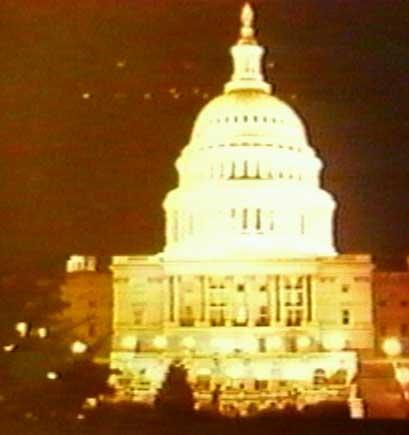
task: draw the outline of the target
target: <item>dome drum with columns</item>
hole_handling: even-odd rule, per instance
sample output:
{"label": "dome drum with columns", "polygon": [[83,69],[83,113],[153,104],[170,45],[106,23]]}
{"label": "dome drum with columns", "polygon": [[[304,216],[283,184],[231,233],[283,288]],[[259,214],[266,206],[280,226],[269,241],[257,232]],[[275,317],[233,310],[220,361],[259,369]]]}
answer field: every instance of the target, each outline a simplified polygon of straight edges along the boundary
{"label": "dome drum with columns", "polygon": [[320,188],[321,161],[309,144],[304,123],[292,108],[271,93],[271,86],[265,82],[262,72],[262,60],[264,49],[256,43],[253,26],[253,11],[247,6],[243,8],[240,40],[231,50],[234,68],[231,80],[225,85],[224,94],[210,101],[198,115],[190,140],[178,159],[176,165],[179,176],[179,186],[168,194],[164,202],[166,217],[166,237],[165,258],[172,260],[184,259],[253,258],[323,256],[331,256],[336,253],[333,242],[333,216],[336,205],[331,195]]}

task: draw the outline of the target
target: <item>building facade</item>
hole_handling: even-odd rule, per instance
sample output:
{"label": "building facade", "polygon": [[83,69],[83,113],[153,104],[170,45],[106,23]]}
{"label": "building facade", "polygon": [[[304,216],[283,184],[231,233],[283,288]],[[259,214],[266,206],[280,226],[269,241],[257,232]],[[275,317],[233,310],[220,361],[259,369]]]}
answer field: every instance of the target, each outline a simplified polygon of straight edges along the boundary
{"label": "building facade", "polygon": [[60,327],[75,340],[83,342],[98,360],[109,360],[112,334],[112,304],[113,292],[112,275],[110,271],[98,269],[98,262],[97,257],[73,255],[68,260],[66,266],[66,273],[61,288],[63,301],[67,304],[60,316]]}
{"label": "building facade", "polygon": [[377,350],[382,351],[383,345],[386,339],[393,337],[399,340],[402,346],[402,352],[407,355],[409,352],[409,256],[407,259],[408,271],[393,272],[379,271],[375,271],[373,275],[373,289],[375,313],[376,343]]}
{"label": "building facade", "polygon": [[308,140],[305,126],[293,108],[273,94],[263,75],[263,49],[257,42],[253,26],[254,16],[252,8],[247,4],[242,11],[239,41],[231,49],[233,73],[222,94],[209,102],[198,115],[188,144],[182,151],[176,163],[179,179],[178,186],[167,195],[163,204],[166,220],[166,243],[162,253],[150,256],[116,256],[112,263],[114,295],[112,365],[118,371],[113,380],[118,388],[118,394],[133,400],[152,401],[171,361],[179,361],[188,369],[190,381],[195,391],[198,407],[209,405],[217,389],[218,407],[226,412],[233,409],[245,414],[249,406],[264,408],[282,403],[280,397],[288,398],[292,388],[304,391],[303,400],[316,401],[317,390],[312,387],[325,377],[326,395],[346,394],[357,369],[357,352],[372,348],[374,339],[371,285],[372,263],[370,256],[338,254],[334,242],[333,222],[336,205],[334,198],[321,187],[322,162]]}

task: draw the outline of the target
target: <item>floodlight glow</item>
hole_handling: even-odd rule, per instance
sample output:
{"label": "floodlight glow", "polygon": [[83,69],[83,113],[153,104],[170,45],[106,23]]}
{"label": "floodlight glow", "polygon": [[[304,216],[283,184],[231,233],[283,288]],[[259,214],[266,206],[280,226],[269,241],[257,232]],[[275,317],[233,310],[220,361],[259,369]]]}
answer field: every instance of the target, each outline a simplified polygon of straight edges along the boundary
{"label": "floodlight glow", "polygon": [[154,338],[153,343],[154,347],[159,350],[163,350],[167,347],[168,343],[167,337],[162,335],[159,335]]}
{"label": "floodlight glow", "polygon": [[281,337],[277,336],[273,336],[268,339],[268,343],[271,350],[275,351],[279,351],[283,349],[283,340]]}
{"label": "floodlight glow", "polygon": [[194,338],[190,336],[189,336],[182,338],[182,346],[189,350],[191,350],[195,348],[196,344],[196,342]]}
{"label": "floodlight glow", "polygon": [[323,345],[326,350],[333,351],[340,351],[344,349],[346,341],[344,333],[340,332],[333,332],[325,335],[323,341]]}
{"label": "floodlight glow", "polygon": [[136,347],[138,340],[136,336],[132,335],[127,335],[123,337],[122,337],[120,343],[122,348],[133,351],[137,348]]}
{"label": "floodlight glow", "polygon": [[237,339],[236,345],[235,347],[240,350],[244,352],[252,353],[256,352],[258,345],[257,339],[255,337],[249,336],[247,337],[243,337],[238,340]]}
{"label": "floodlight glow", "polygon": [[311,341],[310,337],[306,336],[299,336],[296,341],[297,345],[297,348],[301,350],[304,350],[310,347],[312,342]]}
{"label": "floodlight glow", "polygon": [[13,344],[8,344],[10,345],[5,345],[3,346],[3,350],[6,352],[13,352],[17,347],[17,345]]}
{"label": "floodlight glow", "polygon": [[392,357],[400,355],[402,352],[402,345],[400,341],[400,340],[395,337],[390,337],[385,339],[382,345],[382,348],[385,354]]}
{"label": "floodlight glow", "polygon": [[204,367],[200,368],[199,368],[196,373],[199,376],[210,376],[212,372],[210,368]]}

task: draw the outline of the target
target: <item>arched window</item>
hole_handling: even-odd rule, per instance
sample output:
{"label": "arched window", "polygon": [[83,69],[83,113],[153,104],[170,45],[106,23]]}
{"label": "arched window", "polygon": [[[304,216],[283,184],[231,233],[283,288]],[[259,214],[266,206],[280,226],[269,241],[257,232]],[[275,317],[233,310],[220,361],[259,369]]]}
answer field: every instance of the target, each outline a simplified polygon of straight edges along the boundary
{"label": "arched window", "polygon": [[248,228],[248,209],[243,209],[243,213],[242,228],[243,230],[247,230]]}
{"label": "arched window", "polygon": [[256,209],[256,230],[259,231],[261,230],[261,211],[260,209]]}
{"label": "arched window", "polygon": [[274,231],[275,229],[275,224],[274,213],[275,212],[271,211],[269,213],[269,229],[270,231]]}
{"label": "arched window", "polygon": [[246,178],[248,177],[248,162],[246,159],[243,163],[243,177]]}
{"label": "arched window", "polygon": [[231,178],[235,178],[235,174],[236,170],[235,166],[235,162],[232,162]]}

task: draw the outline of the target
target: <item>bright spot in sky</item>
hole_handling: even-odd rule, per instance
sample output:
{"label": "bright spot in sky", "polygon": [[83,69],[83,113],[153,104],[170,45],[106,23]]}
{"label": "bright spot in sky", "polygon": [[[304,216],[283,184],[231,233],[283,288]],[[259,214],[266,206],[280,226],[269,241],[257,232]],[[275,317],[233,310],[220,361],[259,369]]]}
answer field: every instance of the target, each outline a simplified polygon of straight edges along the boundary
{"label": "bright spot in sky", "polygon": [[145,93],[144,95],[144,99],[147,100],[151,99],[152,98],[152,94],[150,93]]}
{"label": "bright spot in sky", "polygon": [[91,96],[92,95],[88,92],[84,92],[82,95],[82,98],[85,99],[89,99]]}
{"label": "bright spot in sky", "polygon": [[118,60],[116,63],[116,67],[121,69],[125,67],[126,65],[126,61],[124,60]]}

